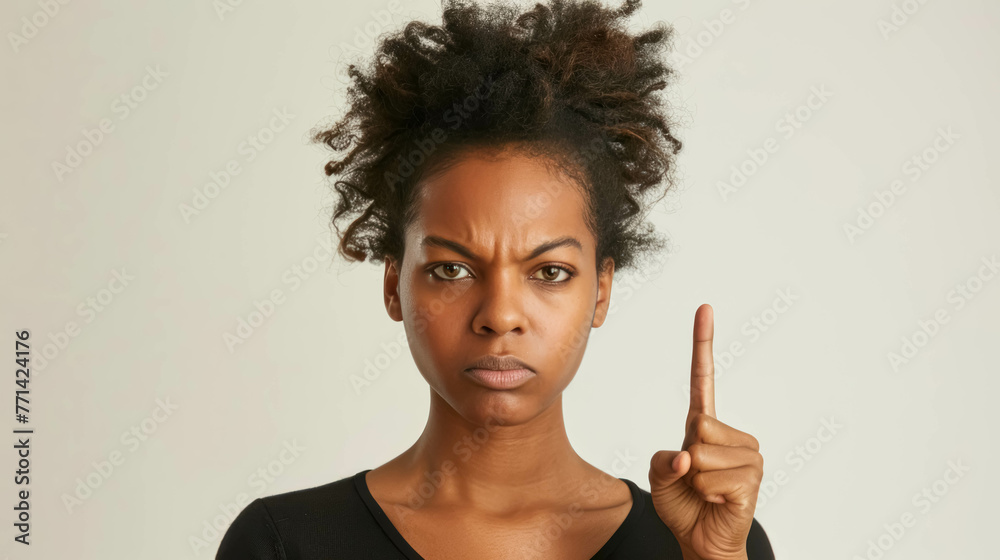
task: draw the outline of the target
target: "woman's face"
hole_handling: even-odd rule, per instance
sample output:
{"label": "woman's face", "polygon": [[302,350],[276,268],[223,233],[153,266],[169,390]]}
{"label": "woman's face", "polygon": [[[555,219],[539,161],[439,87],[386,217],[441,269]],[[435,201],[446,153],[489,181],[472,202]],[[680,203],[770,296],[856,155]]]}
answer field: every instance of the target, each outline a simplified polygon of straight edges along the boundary
{"label": "woman's face", "polygon": [[[405,235],[405,254],[402,264],[386,258],[384,292],[387,311],[394,320],[403,321],[414,362],[432,389],[466,420],[481,425],[490,421],[510,425],[526,422],[548,408],[574,377],[583,356],[590,328],[601,326],[607,313],[613,273],[613,263],[598,277],[595,260],[596,240],[586,226],[584,197],[575,181],[547,168],[543,161],[508,150],[501,158],[485,159],[471,151],[456,164],[423,181],[417,203],[418,216]],[[527,364],[534,373],[516,387],[499,389],[479,383],[467,370],[474,361],[488,355],[513,356]]]}

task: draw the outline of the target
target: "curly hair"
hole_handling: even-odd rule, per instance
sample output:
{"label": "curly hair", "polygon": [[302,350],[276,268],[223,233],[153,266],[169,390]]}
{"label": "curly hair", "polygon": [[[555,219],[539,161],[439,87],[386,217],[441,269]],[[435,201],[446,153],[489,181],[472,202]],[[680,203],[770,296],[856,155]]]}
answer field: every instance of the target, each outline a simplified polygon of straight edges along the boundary
{"label": "curly hair", "polygon": [[[672,41],[673,28],[661,22],[635,36],[622,27],[625,20],[640,7],[641,0],[627,0],[616,10],[594,1],[551,0],[523,13],[510,3],[495,2],[485,7],[461,0],[444,0],[440,27],[416,21],[380,37],[373,61],[349,65],[348,112],[330,126],[312,130],[312,139],[339,155],[325,165],[326,176],[338,176],[333,189],[339,194],[332,220],[340,239],[337,252],[350,261],[380,262],[387,256],[403,260],[405,231],[415,217],[416,190],[420,181],[446,168],[471,148],[493,154],[513,146],[544,159],[575,178],[585,197],[589,215],[585,219],[596,239],[598,271],[611,256],[617,271],[635,267],[644,255],[659,251],[665,245],[644,216],[674,185],[675,156],[681,148],[659,94],[674,71],[659,54]],[[339,225],[351,219],[345,231]]]}

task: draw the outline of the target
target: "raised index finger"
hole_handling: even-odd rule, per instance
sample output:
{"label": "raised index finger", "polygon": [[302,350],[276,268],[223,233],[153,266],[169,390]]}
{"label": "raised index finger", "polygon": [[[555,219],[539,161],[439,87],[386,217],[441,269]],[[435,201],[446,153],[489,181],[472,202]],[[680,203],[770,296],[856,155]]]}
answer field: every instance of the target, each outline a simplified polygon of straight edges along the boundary
{"label": "raised index finger", "polygon": [[712,347],[714,332],[714,325],[713,308],[708,304],[702,304],[696,311],[693,334],[693,347],[691,377],[689,414],[700,412],[716,418],[714,388],[714,364]]}

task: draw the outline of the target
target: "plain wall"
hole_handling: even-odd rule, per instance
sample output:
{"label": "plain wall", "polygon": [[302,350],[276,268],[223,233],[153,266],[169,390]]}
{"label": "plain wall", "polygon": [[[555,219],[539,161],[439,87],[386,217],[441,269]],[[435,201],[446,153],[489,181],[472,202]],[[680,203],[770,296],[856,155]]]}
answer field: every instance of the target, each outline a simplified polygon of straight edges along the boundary
{"label": "plain wall", "polygon": [[[382,267],[323,259],[333,198],[322,169],[330,154],[308,141],[311,128],[345,112],[344,45],[362,58],[375,47],[367,33],[390,30],[407,20],[441,21],[436,1],[364,2],[245,2],[219,13],[221,2],[70,2],[45,18],[42,4],[28,0],[2,4],[3,197],[0,204],[1,330],[5,339],[7,426],[21,427],[14,419],[14,332],[30,329],[34,359],[30,387],[31,547],[14,543],[16,435],[0,442],[5,535],[0,553],[13,558],[212,558],[219,543],[208,525],[227,525],[241,493],[249,499],[326,483],[381,464],[409,447],[424,425],[429,393],[405,346],[402,325],[389,319],[382,304]],[[647,2],[632,22],[637,29],[661,20],[675,24],[679,76],[671,94],[680,123],[679,187],[649,215],[674,248],[655,270],[616,278],[610,320],[593,332],[584,362],[565,395],[566,420],[573,445],[590,463],[648,489],[648,460],[657,449],[677,449],[683,437],[694,310],[705,301],[715,308],[718,418],[760,439],[766,472],[756,513],[780,558],[872,558],[881,536],[885,559],[980,558],[993,551],[992,478],[996,470],[997,319],[1000,276],[984,265],[1000,253],[997,182],[987,163],[997,152],[1000,3],[976,1],[703,1]],[[225,341],[277,289],[282,303],[238,345]],[[241,171],[194,215],[182,212],[228,164]],[[81,142],[104,122],[109,130],[70,172],[53,169]],[[773,149],[742,185],[723,194],[723,183],[765,145]],[[270,125],[277,110],[288,122],[253,159],[243,143]],[[356,391],[351,381],[370,366],[371,383]],[[894,537],[887,529],[908,514],[913,522]],[[289,275],[303,265],[312,271],[296,285]],[[779,291],[791,294],[793,305],[774,305]],[[722,355],[738,342],[742,356]]]}

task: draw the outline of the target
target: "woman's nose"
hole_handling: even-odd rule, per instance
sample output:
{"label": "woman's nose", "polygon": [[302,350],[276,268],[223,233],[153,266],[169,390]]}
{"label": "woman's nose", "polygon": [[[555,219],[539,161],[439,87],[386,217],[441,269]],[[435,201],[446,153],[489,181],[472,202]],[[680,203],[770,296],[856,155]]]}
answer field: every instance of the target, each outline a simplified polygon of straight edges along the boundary
{"label": "woman's nose", "polygon": [[528,287],[524,279],[520,278],[519,273],[515,271],[493,273],[481,281],[481,296],[480,304],[473,319],[473,330],[478,334],[496,334],[501,336],[513,331],[523,333],[527,325],[524,310]]}

